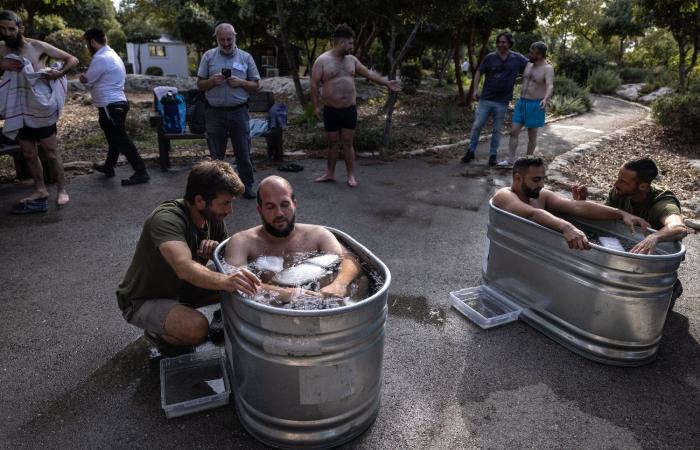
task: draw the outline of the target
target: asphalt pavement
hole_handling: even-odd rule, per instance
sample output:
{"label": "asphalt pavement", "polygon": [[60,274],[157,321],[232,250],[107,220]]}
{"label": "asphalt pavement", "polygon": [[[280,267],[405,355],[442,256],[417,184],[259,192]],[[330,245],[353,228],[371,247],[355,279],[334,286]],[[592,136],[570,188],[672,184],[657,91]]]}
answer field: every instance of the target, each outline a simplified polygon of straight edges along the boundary
{"label": "asphalt pavement", "polygon": [[[343,230],[375,253],[392,271],[385,347],[382,407],[374,425],[345,448],[697,448],[700,444],[697,408],[700,401],[700,281],[697,257],[700,241],[696,234],[684,240],[689,253],[679,272],[686,291],[667,321],[657,360],[640,368],[617,368],[591,362],[562,347],[520,321],[483,331],[449,306],[449,291],[478,285],[486,239],[487,203],[495,188],[508,182],[508,175],[485,167],[488,142],[480,144],[475,164],[467,168],[456,160],[441,165],[422,158],[385,163],[373,160],[358,161],[358,188],[352,189],[342,182],[318,184],[310,181],[324,170],[324,160],[303,160],[304,172],[285,174],[295,187],[298,203],[298,221],[322,224]],[[188,167],[166,173],[153,168],[151,184],[121,188],[117,179],[130,175],[128,167],[119,167],[116,180],[95,174],[76,177],[68,184],[72,202],[59,210],[51,200],[49,213],[27,216],[0,215],[0,233],[4,258],[0,270],[3,288],[0,292],[0,416],[0,448],[261,448],[242,428],[232,405],[175,419],[166,419],[160,407],[158,359],[136,329],[123,322],[113,292],[129,265],[144,219],[160,201],[182,196]],[[597,97],[596,112],[547,126],[539,143],[543,151],[556,154],[644,117],[646,113],[622,102]],[[231,233],[257,224],[254,200],[236,200],[227,224]],[[4,211],[30,188],[16,185],[0,185],[0,211]],[[259,168],[257,179],[280,171]],[[345,168],[339,163],[339,181]]]}

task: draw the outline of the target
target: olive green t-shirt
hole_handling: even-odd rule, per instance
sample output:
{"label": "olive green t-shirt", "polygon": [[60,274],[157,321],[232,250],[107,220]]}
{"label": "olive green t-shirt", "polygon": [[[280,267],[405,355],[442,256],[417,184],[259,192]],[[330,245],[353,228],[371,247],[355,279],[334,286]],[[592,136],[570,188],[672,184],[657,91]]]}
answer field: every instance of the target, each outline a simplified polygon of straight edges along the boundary
{"label": "olive green t-shirt", "polygon": [[189,290],[194,287],[179,279],[173,269],[165,260],[159,250],[159,245],[169,241],[181,241],[186,243],[191,251],[193,260],[206,265],[206,262],[197,256],[197,251],[202,240],[211,240],[222,242],[227,236],[225,224],[206,221],[204,230],[199,230],[191,220],[187,204],[183,199],[164,202],[155,209],[146,220],[131,263],[116,293],[120,309],[125,310],[133,300],[140,300],[158,298],[177,298],[179,293],[184,290]]}
{"label": "olive green t-shirt", "polygon": [[650,194],[646,202],[636,203],[632,203],[629,197],[623,197],[616,194],[614,189],[611,189],[605,204],[640,217],[650,223],[653,229],[660,230],[663,226],[662,220],[672,214],[681,215],[680,202],[672,192],[652,186]]}

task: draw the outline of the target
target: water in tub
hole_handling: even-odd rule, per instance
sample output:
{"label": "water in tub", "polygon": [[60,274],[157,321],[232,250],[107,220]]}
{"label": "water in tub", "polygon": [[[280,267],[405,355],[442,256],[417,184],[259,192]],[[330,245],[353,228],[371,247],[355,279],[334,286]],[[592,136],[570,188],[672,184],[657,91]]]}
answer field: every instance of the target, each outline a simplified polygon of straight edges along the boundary
{"label": "water in tub", "polygon": [[[260,256],[248,265],[248,269],[254,273],[265,283],[287,288],[296,289],[296,293],[289,302],[282,301],[277,294],[269,291],[261,290],[252,300],[260,303],[285,309],[308,310],[316,310],[333,308],[351,305],[369,297],[380,288],[383,282],[381,275],[374,269],[361,262],[362,272],[348,287],[344,297],[308,295],[308,292],[318,292],[333,281],[337,275],[343,257],[349,257],[324,253],[315,252],[311,253],[296,253],[282,256]],[[225,271],[229,273],[236,269],[223,260],[222,265]]]}

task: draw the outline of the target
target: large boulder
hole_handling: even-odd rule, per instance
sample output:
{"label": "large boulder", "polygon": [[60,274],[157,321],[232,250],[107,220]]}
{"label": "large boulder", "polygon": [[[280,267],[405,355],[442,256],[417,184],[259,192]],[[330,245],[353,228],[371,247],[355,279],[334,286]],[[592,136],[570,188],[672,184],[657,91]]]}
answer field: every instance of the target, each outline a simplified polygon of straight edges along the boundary
{"label": "large boulder", "polygon": [[675,92],[673,88],[667,87],[662,87],[657,90],[639,98],[639,101],[646,103],[649,103],[659,98],[666,96],[671,95]]}
{"label": "large boulder", "polygon": [[[276,94],[282,94],[290,96],[294,96],[296,92],[293,79],[290,77],[270,77],[261,79],[261,90],[266,91],[270,91]],[[310,82],[308,78],[301,78],[300,81],[302,89],[305,93],[308,93],[310,89]]]}
{"label": "large boulder", "polygon": [[145,75],[128,74],[126,78],[125,87],[126,90],[135,91],[152,91],[154,87],[161,86],[168,86],[175,87],[182,92],[191,89],[196,89],[197,77],[165,77]]}
{"label": "large boulder", "polygon": [[640,94],[640,90],[644,87],[645,83],[636,83],[634,84],[625,84],[620,86],[616,91],[616,95],[630,101],[638,101]]}

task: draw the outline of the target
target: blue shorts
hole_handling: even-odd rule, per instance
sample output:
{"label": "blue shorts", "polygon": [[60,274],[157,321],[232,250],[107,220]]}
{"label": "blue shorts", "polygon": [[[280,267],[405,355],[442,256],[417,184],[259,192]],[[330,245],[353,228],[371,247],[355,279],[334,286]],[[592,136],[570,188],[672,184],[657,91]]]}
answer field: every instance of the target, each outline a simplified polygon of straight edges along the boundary
{"label": "blue shorts", "polygon": [[516,104],[515,107],[512,118],[512,123],[522,124],[527,128],[539,128],[544,126],[545,120],[545,110],[540,107],[541,100],[520,98]]}

